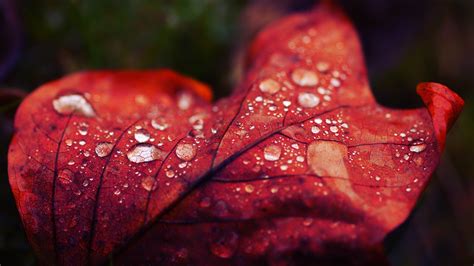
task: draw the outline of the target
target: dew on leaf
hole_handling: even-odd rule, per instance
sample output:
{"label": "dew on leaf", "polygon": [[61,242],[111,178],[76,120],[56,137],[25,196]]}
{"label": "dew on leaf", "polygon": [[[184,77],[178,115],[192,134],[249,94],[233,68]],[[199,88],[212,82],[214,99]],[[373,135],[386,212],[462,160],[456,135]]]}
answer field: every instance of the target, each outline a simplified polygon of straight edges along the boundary
{"label": "dew on leaf", "polygon": [[155,181],[153,177],[148,176],[144,178],[141,183],[142,187],[147,191],[151,191],[155,189],[154,187]]}
{"label": "dew on leaf", "polygon": [[269,78],[260,82],[259,87],[260,91],[265,92],[263,93],[273,94],[277,93],[280,89],[281,87],[279,83],[273,79]]}
{"label": "dew on leaf", "polygon": [[320,98],[315,95],[311,93],[303,92],[298,95],[298,101],[299,105],[305,108],[311,108],[316,107],[320,102]]}
{"label": "dew on leaf", "polygon": [[426,148],[426,144],[422,143],[420,144],[415,144],[411,146],[410,147],[410,151],[413,152],[418,153],[424,151]]}
{"label": "dew on leaf", "polygon": [[168,124],[163,121],[158,121],[154,119],[152,121],[151,119],[151,124],[153,128],[158,130],[162,131],[168,128],[169,126]]}
{"label": "dew on leaf", "polygon": [[280,158],[282,150],[280,146],[276,145],[269,145],[264,148],[264,158],[268,161],[276,161]]}
{"label": "dew on leaf", "polygon": [[73,181],[74,177],[74,173],[70,170],[68,169],[64,169],[60,171],[59,170],[58,176],[58,180],[63,184],[69,184]]}
{"label": "dew on leaf", "polygon": [[134,136],[135,140],[141,143],[147,142],[150,138],[150,134],[146,129],[140,128],[142,129],[138,129],[134,134]]}
{"label": "dew on leaf", "polygon": [[79,94],[70,94],[66,95],[60,96],[53,100],[52,104],[55,111],[61,114],[69,115],[73,113],[79,115],[87,117],[92,117],[96,116],[94,109],[84,96]]}
{"label": "dew on leaf", "polygon": [[321,72],[325,72],[329,70],[329,63],[321,61],[316,64],[316,69]]}
{"label": "dew on leaf", "polygon": [[313,71],[301,68],[297,68],[292,72],[291,77],[294,83],[295,82],[297,85],[302,86],[314,86],[318,84],[319,80],[317,74]]}
{"label": "dew on leaf", "polygon": [[180,159],[186,161],[191,161],[196,155],[196,149],[194,145],[187,143],[185,144],[178,144],[175,151],[176,156]]}
{"label": "dew on leaf", "polygon": [[316,126],[314,126],[311,128],[311,132],[315,134],[319,133],[320,132],[320,128]]}
{"label": "dew on leaf", "polygon": [[109,155],[113,148],[113,144],[109,142],[100,142],[95,148],[95,153],[100,157],[105,157]]}
{"label": "dew on leaf", "polygon": [[133,147],[132,149],[127,152],[127,158],[132,162],[137,163],[150,162],[159,159],[161,159],[163,154],[157,147],[151,144],[147,144],[143,143],[142,144],[138,144]]}

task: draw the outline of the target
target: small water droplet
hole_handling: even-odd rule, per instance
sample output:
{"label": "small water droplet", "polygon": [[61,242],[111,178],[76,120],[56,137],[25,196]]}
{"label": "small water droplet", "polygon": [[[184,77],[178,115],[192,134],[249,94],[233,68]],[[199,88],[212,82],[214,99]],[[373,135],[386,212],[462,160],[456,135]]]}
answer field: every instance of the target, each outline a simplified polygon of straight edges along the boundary
{"label": "small water droplet", "polygon": [[270,191],[272,191],[270,192],[274,194],[278,192],[279,188],[277,187],[272,187]]}
{"label": "small water droplet", "polygon": [[305,158],[302,156],[297,156],[296,159],[296,161],[300,162],[304,162]]}
{"label": "small water droplet", "polygon": [[418,143],[420,144],[415,144],[411,146],[410,147],[410,151],[412,152],[419,153],[425,150],[426,148],[426,144],[422,143]]}
{"label": "small water droplet", "polygon": [[78,133],[83,136],[87,135],[88,131],[88,125],[85,123],[81,123],[78,128]]}
{"label": "small water droplet", "polygon": [[252,193],[254,191],[254,187],[252,185],[248,184],[246,186],[245,184],[244,190],[248,193]]}
{"label": "small water droplet", "polygon": [[100,157],[105,157],[109,155],[113,148],[113,144],[109,142],[102,142],[98,144],[95,149],[95,153]]}
{"label": "small water droplet", "polygon": [[318,134],[320,132],[320,128],[316,126],[314,126],[311,128],[311,132],[315,134]]}
{"label": "small water droplet", "polygon": [[264,80],[261,83],[260,81],[259,87],[260,91],[265,92],[263,93],[273,94],[277,93],[280,89],[281,87],[279,83],[273,79],[269,78]]}
{"label": "small water droplet", "polygon": [[151,191],[155,189],[154,185],[155,183],[155,181],[153,177],[148,176],[144,178],[141,183],[142,187],[147,191]]}
{"label": "small water droplet", "polygon": [[313,221],[313,219],[311,218],[305,218],[303,221],[303,225],[305,226],[309,226],[312,225]]}
{"label": "small water droplet", "polygon": [[150,138],[150,134],[146,129],[140,128],[142,129],[138,129],[134,134],[134,136],[135,140],[141,143],[147,142]]}
{"label": "small water droplet", "polygon": [[163,131],[168,128],[169,125],[163,121],[158,121],[154,119],[152,121],[151,119],[151,124],[153,128],[158,130]]}
{"label": "small water droplet", "polygon": [[339,87],[341,84],[342,83],[338,80],[340,79],[332,78],[330,81],[331,85],[335,87]]}
{"label": "small water droplet", "polygon": [[182,110],[185,110],[189,109],[192,103],[193,99],[191,95],[192,94],[186,93],[182,93],[179,95],[178,102],[178,108]]}
{"label": "small water droplet", "polygon": [[59,171],[58,175],[58,179],[61,183],[67,185],[65,184],[69,184],[73,181],[74,177],[74,173],[71,170],[67,169],[62,169],[64,170]]}
{"label": "small water droplet", "polygon": [[60,96],[53,100],[52,104],[56,112],[67,115],[74,113],[74,114],[81,115],[87,117],[93,117],[96,115],[94,109],[84,96],[80,94],[70,94],[66,95]]}
{"label": "small water droplet", "polygon": [[70,147],[71,145],[72,147],[73,142],[74,141],[70,139],[66,139],[68,140],[65,140],[66,145]]}
{"label": "small water droplet", "polygon": [[121,191],[118,189],[114,191],[114,195],[118,195],[117,196],[121,194]]}
{"label": "small water droplet", "polygon": [[127,152],[127,156],[130,161],[136,163],[150,162],[155,160],[160,159],[163,157],[163,152],[160,150],[155,146],[151,144],[136,144],[132,149]]}
{"label": "small water droplet", "polygon": [[331,126],[330,129],[331,132],[336,133],[337,133],[339,129],[338,128],[337,126]]}
{"label": "small water droplet", "polygon": [[317,70],[324,73],[324,72],[328,71],[330,66],[329,67],[329,63],[321,61],[316,64],[316,66]]}
{"label": "small water droplet", "polygon": [[282,102],[285,107],[287,107],[291,106],[291,101],[286,100]]}
{"label": "small water droplet", "polygon": [[315,95],[311,93],[303,92],[298,95],[298,101],[299,105],[305,108],[311,108],[316,107],[320,102],[320,98]]}
{"label": "small water droplet", "polygon": [[276,161],[280,158],[282,149],[281,148],[280,146],[276,145],[269,145],[264,148],[264,158],[268,161]]}
{"label": "small water droplet", "polygon": [[165,173],[168,178],[173,178],[175,176],[175,172],[172,170],[166,170],[166,172]]}
{"label": "small water droplet", "polygon": [[295,82],[297,85],[302,86],[314,86],[318,84],[319,80],[317,74],[313,71],[301,68],[297,68],[292,72],[291,77],[294,83]]}
{"label": "small water droplet", "polygon": [[175,151],[176,156],[180,159],[186,161],[191,161],[196,155],[196,149],[194,145],[187,143],[185,144],[178,144]]}
{"label": "small water droplet", "polygon": [[81,140],[77,143],[79,143],[79,145],[83,146],[87,143],[83,140]]}

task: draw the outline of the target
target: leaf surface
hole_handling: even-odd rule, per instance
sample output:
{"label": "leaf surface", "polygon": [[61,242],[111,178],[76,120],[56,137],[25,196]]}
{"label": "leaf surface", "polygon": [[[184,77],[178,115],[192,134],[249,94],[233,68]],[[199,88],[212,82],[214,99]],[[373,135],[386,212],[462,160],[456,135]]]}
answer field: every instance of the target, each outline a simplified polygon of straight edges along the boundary
{"label": "leaf surface", "polygon": [[210,89],[205,85],[170,71],[98,71],[78,73],[44,85],[27,97],[18,110],[15,121],[16,132],[10,146],[9,159],[10,183],[29,239],[42,264],[102,264],[110,260],[118,264],[202,265],[243,264],[305,264],[309,261],[324,263],[379,263],[383,258],[381,244],[386,234],[405,220],[436,167],[445,142],[446,133],[460,112],[463,104],[462,99],[443,85],[423,82],[417,89],[427,107],[410,110],[394,110],[378,105],[371,94],[358,38],[350,22],[334,5],[326,3],[306,13],[290,16],[273,24],[258,35],[248,54],[247,74],[231,96],[212,104]]}

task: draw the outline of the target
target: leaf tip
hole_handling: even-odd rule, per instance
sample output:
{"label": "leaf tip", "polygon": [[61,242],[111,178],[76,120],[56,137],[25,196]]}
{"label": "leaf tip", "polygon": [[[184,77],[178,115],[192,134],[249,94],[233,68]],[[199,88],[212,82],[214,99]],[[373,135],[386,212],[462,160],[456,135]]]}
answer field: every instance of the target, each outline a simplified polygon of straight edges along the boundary
{"label": "leaf tip", "polygon": [[442,84],[431,82],[418,83],[417,92],[421,97],[427,108],[432,119],[435,130],[435,133],[439,143],[439,147],[441,151],[444,149],[446,135],[460,114],[464,105],[464,100],[457,94]]}

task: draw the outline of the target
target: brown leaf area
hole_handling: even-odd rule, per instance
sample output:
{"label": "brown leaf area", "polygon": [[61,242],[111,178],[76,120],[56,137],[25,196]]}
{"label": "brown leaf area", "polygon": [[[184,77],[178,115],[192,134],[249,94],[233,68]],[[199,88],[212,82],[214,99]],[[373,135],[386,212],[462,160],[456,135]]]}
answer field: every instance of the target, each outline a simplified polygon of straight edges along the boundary
{"label": "brown leaf area", "polygon": [[100,71],[79,73],[45,85],[34,92],[21,105],[15,119],[16,133],[10,147],[9,166],[10,183],[29,239],[42,264],[102,264],[110,260],[118,264],[194,265],[311,264],[376,264],[384,261],[381,245],[385,235],[405,220],[436,167],[443,147],[447,131],[461,110],[464,101],[441,84],[423,83],[417,88],[427,107],[411,110],[388,109],[378,105],[371,94],[358,38],[350,22],[334,5],[325,3],[311,11],[282,19],[261,32],[249,50],[247,74],[231,96],[212,105],[210,89],[205,85],[170,71]]}

